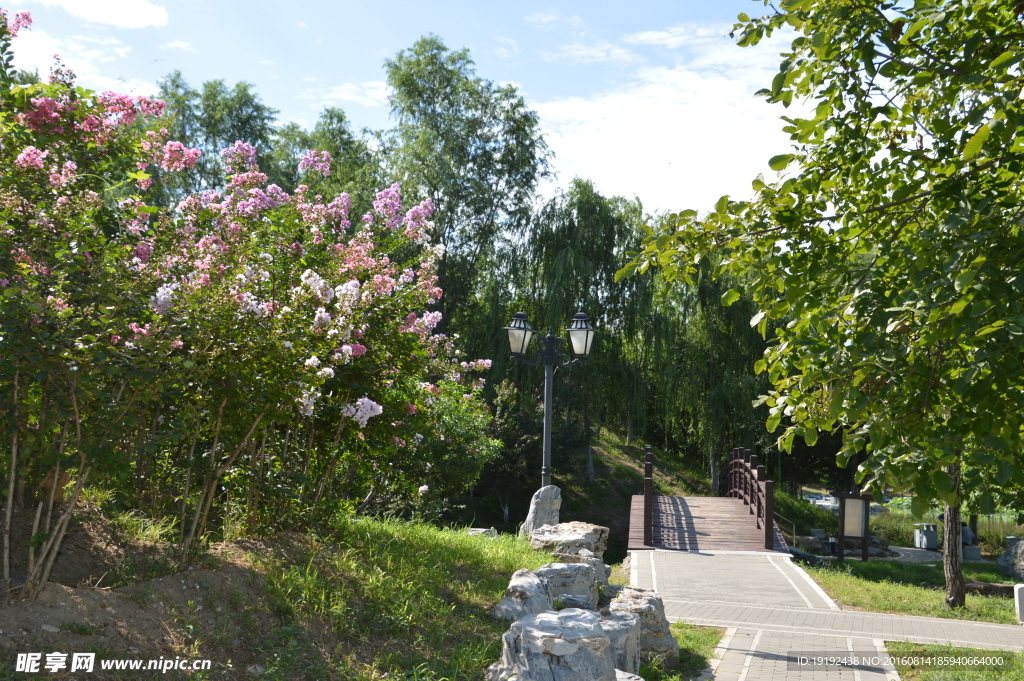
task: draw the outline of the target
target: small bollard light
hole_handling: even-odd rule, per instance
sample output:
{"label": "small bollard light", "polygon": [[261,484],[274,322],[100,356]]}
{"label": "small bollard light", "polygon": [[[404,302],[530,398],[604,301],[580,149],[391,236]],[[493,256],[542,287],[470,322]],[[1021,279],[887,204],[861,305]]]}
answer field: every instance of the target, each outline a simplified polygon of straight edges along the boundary
{"label": "small bollard light", "polygon": [[837,541],[836,536],[830,535],[828,539],[829,544],[830,556],[837,556]]}

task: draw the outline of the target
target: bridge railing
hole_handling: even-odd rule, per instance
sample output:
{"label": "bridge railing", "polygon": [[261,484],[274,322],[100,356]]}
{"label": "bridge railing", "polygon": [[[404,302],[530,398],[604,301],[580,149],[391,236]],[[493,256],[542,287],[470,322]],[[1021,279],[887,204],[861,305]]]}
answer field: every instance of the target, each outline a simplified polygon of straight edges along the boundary
{"label": "bridge railing", "polygon": [[643,519],[644,545],[650,546],[653,545],[653,510],[654,500],[653,477],[653,451],[651,445],[647,445],[645,449],[644,497],[644,517]]}
{"label": "bridge railing", "polygon": [[764,465],[759,465],[757,455],[752,454],[749,449],[737,448],[730,452],[725,478],[725,496],[739,498],[748,506],[750,514],[754,516],[756,527],[764,530],[764,547],[769,550],[774,550],[774,481],[768,480]]}

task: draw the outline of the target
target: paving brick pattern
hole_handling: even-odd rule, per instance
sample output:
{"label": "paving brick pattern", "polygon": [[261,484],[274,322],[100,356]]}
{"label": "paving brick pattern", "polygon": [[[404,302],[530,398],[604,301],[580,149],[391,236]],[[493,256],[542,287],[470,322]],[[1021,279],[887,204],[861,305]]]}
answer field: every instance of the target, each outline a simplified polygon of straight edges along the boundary
{"label": "paving brick pattern", "polygon": [[1024,627],[948,619],[904,616],[840,610],[801,568],[779,553],[753,552],[691,552],[658,550],[631,552],[632,584],[656,589],[663,598],[669,620],[727,628],[712,673],[702,678],[720,681],[796,680],[849,681],[893,681],[899,678],[894,669],[871,668],[794,671],[788,654],[795,651],[827,653],[864,652],[884,652],[884,641],[899,640],[926,643],[946,643],[965,647],[1024,651]]}

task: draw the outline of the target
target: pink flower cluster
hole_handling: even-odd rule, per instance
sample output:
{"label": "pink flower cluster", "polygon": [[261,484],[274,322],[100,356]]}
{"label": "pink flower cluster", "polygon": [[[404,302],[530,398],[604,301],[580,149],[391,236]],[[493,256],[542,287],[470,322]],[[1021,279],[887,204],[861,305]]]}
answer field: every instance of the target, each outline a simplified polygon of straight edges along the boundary
{"label": "pink flower cluster", "polygon": [[145,231],[148,226],[148,214],[140,211],[141,208],[146,208],[146,204],[139,200],[128,199],[121,202],[120,207],[126,211],[131,211],[126,217],[121,220],[122,226],[134,234],[139,234]]}
{"label": "pink flower cluster", "polygon": [[409,313],[406,318],[405,323],[399,327],[399,331],[404,332],[416,333],[422,336],[428,335],[442,319],[442,313],[438,311],[433,312],[427,312],[419,319],[415,313]]}
{"label": "pink flower cluster", "polygon": [[299,171],[309,170],[315,172],[319,172],[324,177],[330,176],[331,170],[331,158],[329,152],[317,150],[308,150],[301,159],[298,165]]}
{"label": "pink flower cluster", "polygon": [[163,100],[149,98],[142,96],[135,97],[110,91],[106,91],[99,96],[97,101],[103,107],[117,126],[128,126],[133,125],[140,113],[143,117],[150,118],[160,117],[167,106]]}
{"label": "pink flower cluster", "polygon": [[423,240],[429,217],[431,217],[435,209],[431,199],[427,198],[419,204],[409,209],[402,221],[404,225],[403,234],[408,237],[419,243]]}
{"label": "pink flower cluster", "polygon": [[20,30],[29,28],[32,23],[32,18],[29,12],[26,11],[16,12],[11,20],[7,18],[8,11],[5,9],[0,9],[0,17],[2,17],[9,33],[12,38],[17,36]]}
{"label": "pink flower cluster", "polygon": [[402,207],[399,184],[395,183],[388,188],[376,194],[376,199],[373,203],[373,207],[378,216],[384,219],[386,227],[391,231],[395,231],[401,222],[400,212]]}
{"label": "pink flower cluster", "polygon": [[178,171],[194,167],[201,153],[200,149],[192,149],[188,148],[181,142],[172,140],[165,143],[162,150],[161,168],[166,171]]}
{"label": "pink flower cluster", "polygon": [[464,370],[478,371],[482,371],[490,369],[492,365],[492,360],[488,359],[479,359],[472,362],[461,362],[460,365]]}
{"label": "pink flower cluster", "polygon": [[55,310],[59,312],[64,310],[69,307],[67,303],[62,299],[49,295],[46,300]]}
{"label": "pink flower cluster", "polygon": [[256,163],[256,151],[252,144],[237,140],[233,145],[224,149],[221,153],[221,157],[229,174],[237,174],[257,170]]}
{"label": "pink flower cluster", "polygon": [[76,177],[77,165],[74,161],[65,161],[62,167],[54,166],[49,175],[49,183],[54,188],[62,187],[74,181]]}
{"label": "pink flower cluster", "polygon": [[43,168],[45,158],[49,155],[49,151],[42,151],[33,146],[27,146],[22,151],[15,159],[15,163],[16,167],[24,169],[34,168],[39,169]]}
{"label": "pink flower cluster", "polygon": [[21,124],[31,128],[36,131],[45,131],[59,134],[64,132],[64,127],[60,125],[63,114],[72,108],[54,99],[47,97],[30,98],[32,109],[17,115],[16,120]]}

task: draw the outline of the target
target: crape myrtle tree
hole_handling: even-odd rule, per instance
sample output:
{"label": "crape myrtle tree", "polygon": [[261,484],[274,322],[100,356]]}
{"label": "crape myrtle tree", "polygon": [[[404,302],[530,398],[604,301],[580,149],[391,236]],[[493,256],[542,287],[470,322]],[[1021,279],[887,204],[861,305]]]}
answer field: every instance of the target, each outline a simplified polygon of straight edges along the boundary
{"label": "crape myrtle tree", "polygon": [[[351,198],[343,192],[327,202],[302,183],[288,194],[260,171],[254,146],[238,140],[217,155],[227,175],[213,188],[184,198],[168,211],[145,203],[154,168],[169,173],[193,168],[203,152],[168,138],[163,101],[78,89],[69,70],[57,66],[47,84],[15,85],[10,64],[10,38],[30,22],[25,13],[0,22],[0,260],[0,369],[5,471],[3,580],[9,580],[12,513],[21,502],[38,501],[28,547],[28,582],[23,593],[32,594],[45,582],[82,489],[90,481],[114,489],[129,506],[179,514],[182,556],[208,533],[209,520],[242,517],[256,530],[328,520],[341,506],[351,512],[457,494],[473,481],[498,444],[485,435],[490,418],[471,375],[489,368],[489,360],[464,361],[451,339],[432,332],[441,315],[426,308],[442,296],[435,268],[444,248],[428,244],[432,206],[428,200],[405,209],[398,184],[375,194],[366,213],[350,220]],[[327,150],[307,150],[297,165],[300,181],[329,176],[331,159]],[[45,475],[59,481],[61,471],[72,472],[73,490],[63,505],[36,492]]]}
{"label": "crape myrtle tree", "polygon": [[[1024,481],[1020,457],[1024,375],[1022,293],[1024,289],[1021,174],[1024,151],[1021,62],[1024,50],[1020,3],[985,0],[899,2],[870,0],[787,0],[767,16],[751,19],[742,14],[734,32],[743,47],[786,27],[797,33],[765,97],[784,106],[805,97],[815,106],[813,118],[784,117],[795,149],[770,160],[772,169],[789,172],[775,182],[755,179],[753,201],[719,200],[707,216],[685,210],[646,240],[643,251],[621,272],[625,276],[659,266],[666,277],[690,281],[699,262],[713,253],[723,257],[718,273],[740,273],[759,310],[750,323],[765,332],[770,320],[788,317],[755,367],[770,376],[768,430],[784,426],[778,444],[788,451],[797,437],[814,444],[818,431],[844,430],[840,464],[863,452],[856,480],[878,496],[884,486],[915,493],[915,513],[937,499],[945,505],[945,566],[948,606],[963,606],[964,589],[959,552],[960,505],[966,496],[977,494],[979,509],[990,512],[997,489]],[[725,304],[739,298],[739,287],[722,296]]]}

